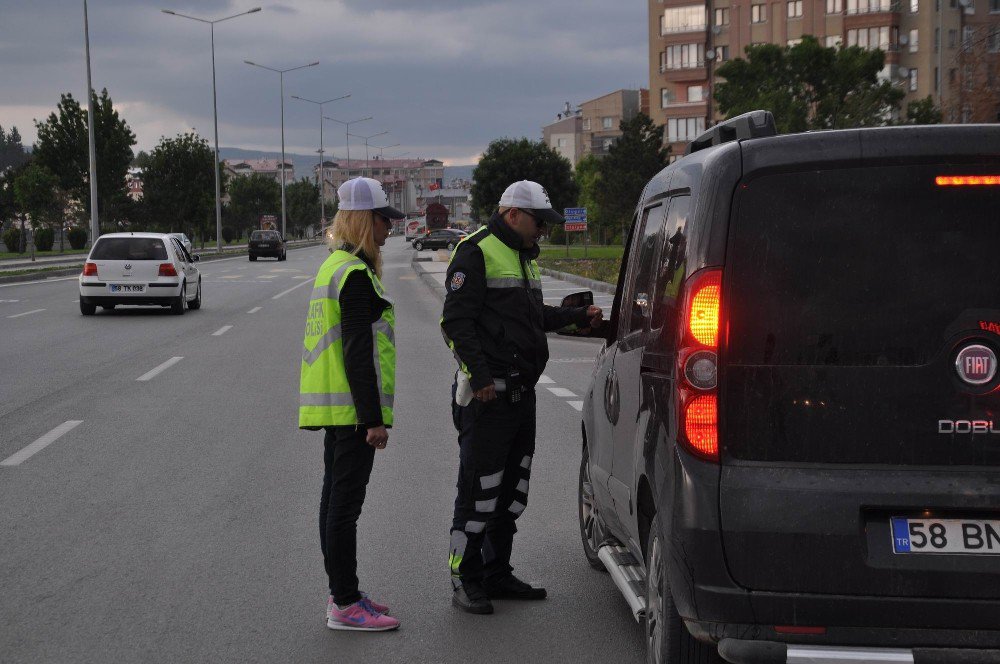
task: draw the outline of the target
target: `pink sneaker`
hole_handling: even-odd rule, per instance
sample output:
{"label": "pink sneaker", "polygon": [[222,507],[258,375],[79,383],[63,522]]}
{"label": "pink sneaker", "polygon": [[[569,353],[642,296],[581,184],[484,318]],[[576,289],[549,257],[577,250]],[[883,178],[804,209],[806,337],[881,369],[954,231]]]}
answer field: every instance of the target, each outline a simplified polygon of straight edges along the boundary
{"label": "pink sneaker", "polygon": [[330,610],[331,615],[327,622],[328,628],[338,630],[365,631],[387,631],[397,629],[400,623],[397,619],[377,612],[368,600],[364,598],[344,609],[340,609],[334,604]]}
{"label": "pink sneaker", "polygon": [[[371,599],[363,590],[361,593],[363,599],[367,599],[372,608],[378,613],[386,615],[389,615],[390,611],[389,607],[381,604]],[[332,614],[332,610],[336,605],[332,595],[329,595],[326,610],[326,620],[330,620]]]}

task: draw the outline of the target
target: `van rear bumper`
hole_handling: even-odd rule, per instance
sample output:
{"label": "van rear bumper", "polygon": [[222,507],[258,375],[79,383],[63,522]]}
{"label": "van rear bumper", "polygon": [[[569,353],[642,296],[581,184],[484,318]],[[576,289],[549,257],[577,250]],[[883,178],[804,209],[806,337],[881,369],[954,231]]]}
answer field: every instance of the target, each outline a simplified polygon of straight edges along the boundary
{"label": "van rear bumper", "polygon": [[1000,650],[990,649],[920,648],[883,648],[820,646],[788,644],[778,642],[760,641],[726,638],[719,645],[719,654],[728,662],[735,664],[843,664],[877,662],[900,664],[990,664],[1000,661]]}

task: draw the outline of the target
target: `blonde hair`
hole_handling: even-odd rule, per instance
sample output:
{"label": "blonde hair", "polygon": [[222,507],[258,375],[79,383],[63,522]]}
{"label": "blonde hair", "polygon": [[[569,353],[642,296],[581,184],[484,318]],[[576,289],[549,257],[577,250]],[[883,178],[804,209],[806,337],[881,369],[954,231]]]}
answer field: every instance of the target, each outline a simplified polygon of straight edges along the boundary
{"label": "blonde hair", "polygon": [[381,279],[382,273],[382,259],[380,248],[374,240],[373,227],[376,222],[375,213],[371,210],[338,210],[333,222],[333,230],[326,243],[332,252],[346,244],[351,246],[353,255],[363,253],[372,263],[375,274]]}

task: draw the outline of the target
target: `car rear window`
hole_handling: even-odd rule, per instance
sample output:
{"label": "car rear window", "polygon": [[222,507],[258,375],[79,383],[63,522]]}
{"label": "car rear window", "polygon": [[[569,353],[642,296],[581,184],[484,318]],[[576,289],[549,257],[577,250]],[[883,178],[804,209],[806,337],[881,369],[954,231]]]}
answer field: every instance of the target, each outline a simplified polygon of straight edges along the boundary
{"label": "car rear window", "polygon": [[254,231],[251,235],[251,239],[256,240],[277,240],[279,236],[276,231]]}
{"label": "car rear window", "polygon": [[936,176],[1000,173],[1000,168],[920,165],[840,169],[763,175],[744,182],[736,196],[726,269],[727,288],[723,304],[729,316],[728,361],[735,364],[774,365],[910,366],[927,364],[954,333],[1000,320],[1000,281],[994,259],[1000,240],[1000,186],[939,186]]}
{"label": "car rear window", "polygon": [[94,247],[90,256],[90,260],[168,260],[167,252],[162,240],[158,238],[128,237],[119,237],[117,238],[100,238]]}

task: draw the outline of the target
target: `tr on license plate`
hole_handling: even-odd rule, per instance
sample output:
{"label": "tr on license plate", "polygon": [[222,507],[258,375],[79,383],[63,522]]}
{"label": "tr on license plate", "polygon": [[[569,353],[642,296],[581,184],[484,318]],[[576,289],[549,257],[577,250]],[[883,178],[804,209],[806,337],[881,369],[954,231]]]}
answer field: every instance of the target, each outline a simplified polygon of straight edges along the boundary
{"label": "tr on license plate", "polygon": [[914,553],[1000,555],[1000,521],[994,520],[966,519],[911,519],[894,516],[891,520],[892,540],[894,553],[901,554]]}
{"label": "tr on license plate", "polygon": [[109,292],[114,293],[141,293],[145,292],[145,284],[108,284]]}

